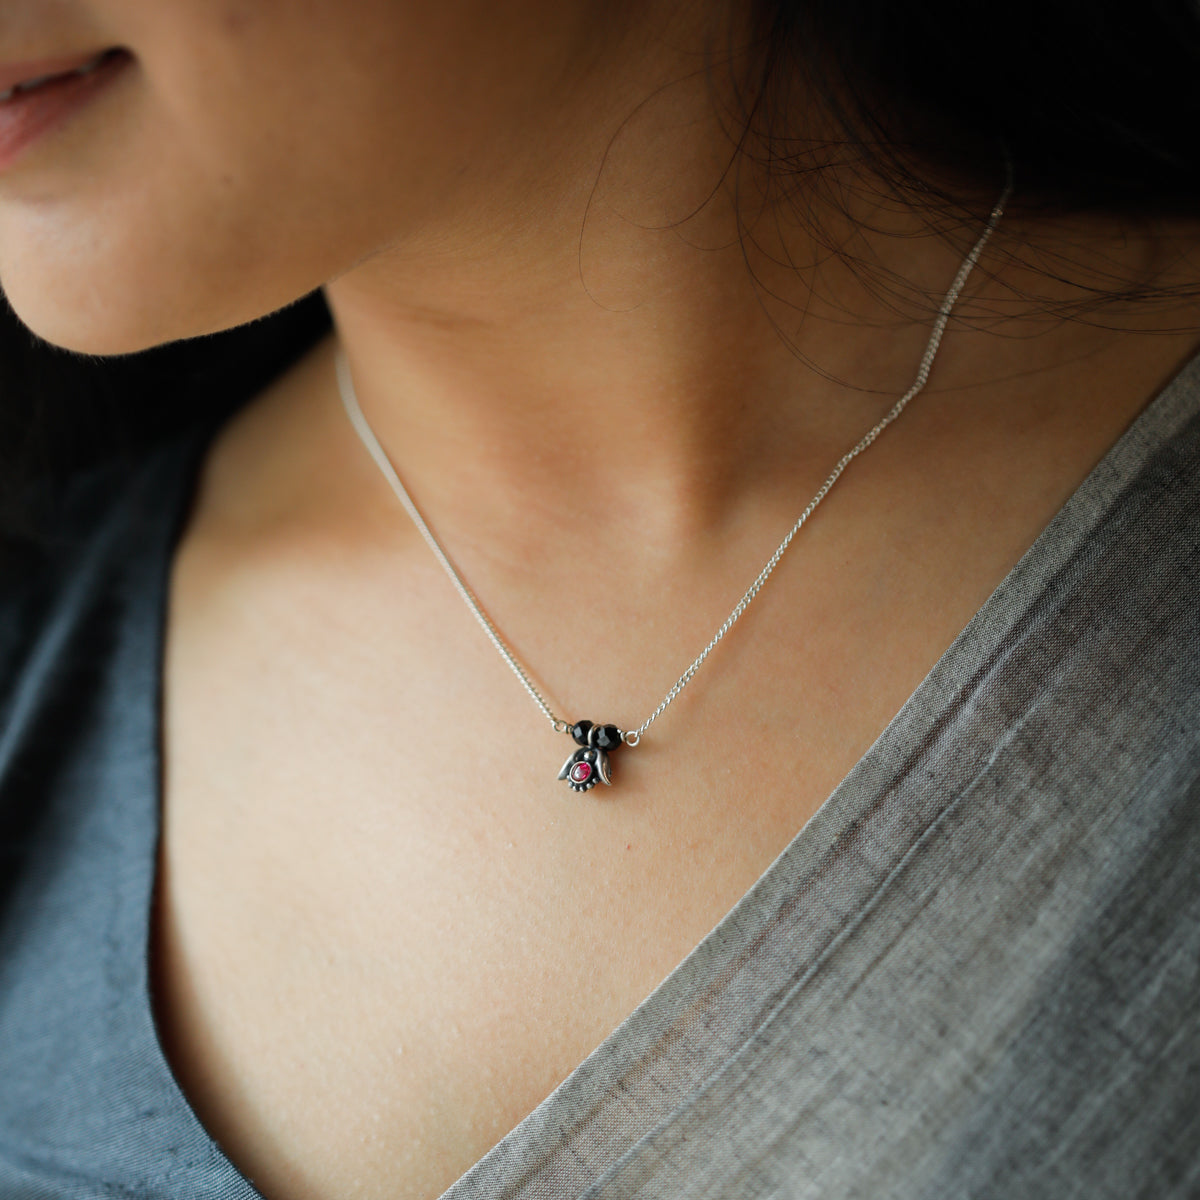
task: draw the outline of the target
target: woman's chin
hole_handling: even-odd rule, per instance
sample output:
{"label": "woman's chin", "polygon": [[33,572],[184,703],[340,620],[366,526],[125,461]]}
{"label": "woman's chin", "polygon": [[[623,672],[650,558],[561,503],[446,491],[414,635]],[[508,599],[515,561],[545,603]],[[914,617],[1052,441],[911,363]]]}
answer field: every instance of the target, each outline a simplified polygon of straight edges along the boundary
{"label": "woman's chin", "polygon": [[0,275],[0,287],[18,319],[40,340],[70,352],[107,357],[137,353],[164,344],[230,329],[265,315],[273,309],[249,304],[244,312],[219,305],[220,311],[181,307],[178,295],[157,297],[142,290],[133,296],[116,295],[112,289],[99,288],[82,290],[78,286],[59,289],[47,286],[44,277],[25,287],[20,274]]}
{"label": "woman's chin", "polygon": [[80,289],[78,278],[59,288],[45,277],[30,281],[20,270],[0,273],[0,285],[9,304],[19,320],[38,338],[62,349],[90,355],[111,356],[133,353],[187,334],[176,330],[178,322],[170,320],[168,311],[154,311],[154,306],[125,304],[102,289]]}
{"label": "woman's chin", "polygon": [[178,339],[128,327],[115,327],[110,323],[101,324],[93,322],[71,320],[69,315],[59,311],[45,312],[36,308],[32,311],[10,297],[9,302],[20,321],[40,340],[65,351],[94,356],[112,357],[136,353]]}

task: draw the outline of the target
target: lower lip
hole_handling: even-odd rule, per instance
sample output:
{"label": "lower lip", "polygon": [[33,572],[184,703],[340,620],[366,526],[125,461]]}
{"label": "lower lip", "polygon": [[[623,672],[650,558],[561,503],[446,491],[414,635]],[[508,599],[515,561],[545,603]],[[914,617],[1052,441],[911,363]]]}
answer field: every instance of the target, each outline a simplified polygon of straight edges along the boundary
{"label": "lower lip", "polygon": [[0,172],[9,168],[36,142],[82,110],[108,86],[132,61],[126,52],[113,53],[88,75],[68,75],[25,93],[18,93],[8,100],[0,103]]}

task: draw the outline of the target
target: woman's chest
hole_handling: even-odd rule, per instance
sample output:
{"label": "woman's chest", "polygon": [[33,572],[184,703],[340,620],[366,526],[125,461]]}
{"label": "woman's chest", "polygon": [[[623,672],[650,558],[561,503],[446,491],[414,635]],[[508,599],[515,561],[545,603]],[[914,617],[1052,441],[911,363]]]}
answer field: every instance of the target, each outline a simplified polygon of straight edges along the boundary
{"label": "woman's chest", "polygon": [[[547,728],[484,640],[455,637],[460,611],[440,604],[393,625],[374,655],[365,652],[357,623],[334,622],[318,601],[300,605],[291,589],[259,588],[253,605],[191,607],[186,555],[177,578],[166,674],[164,802],[154,961],[161,1038],[186,1097],[232,1160],[272,1200],[437,1196],[500,1140],[620,1024],[750,888],[877,732],[848,731],[837,758],[819,752],[815,730],[780,704],[777,641],[749,636],[736,657],[641,746],[612,752],[612,785],[577,794],[556,776],[575,743]],[[714,738],[717,717],[741,694],[755,713]],[[807,739],[807,768],[796,767]]]}
{"label": "woman's chest", "polygon": [[339,791],[326,754],[307,763],[293,757],[283,783],[216,755],[204,771],[168,791],[158,885],[153,958],[160,1035],[184,1093],[231,1159],[272,1200],[359,1196],[436,1197],[544,1099],[672,970],[746,890],[807,814],[799,811],[772,832],[759,817],[718,832],[709,821],[655,823],[642,788],[621,799],[619,773],[610,796],[574,795],[555,779],[557,762],[522,795],[504,784],[436,794],[400,776],[380,790],[381,765],[346,768]]}
{"label": "woman's chest", "polygon": [[[866,520],[870,544],[813,530],[803,573],[777,581],[638,747],[613,752],[613,785],[577,795],[555,777],[574,743],[552,732],[436,572],[414,553],[399,572],[341,571],[322,561],[233,563],[202,540],[185,544],[176,566],[166,678],[164,829],[155,956],[159,1020],[170,1061],[203,1122],[270,1200],[437,1196],[550,1093],[731,910],[867,749],[1005,572],[1029,531],[980,543],[969,515],[924,537],[899,539]],[[567,702],[595,706],[564,714],[631,726],[711,633],[710,603],[659,610],[617,579],[595,611],[610,613],[607,625],[563,632],[550,598],[531,590],[524,608],[544,607],[541,621],[500,621],[518,647],[535,646],[558,673]]]}

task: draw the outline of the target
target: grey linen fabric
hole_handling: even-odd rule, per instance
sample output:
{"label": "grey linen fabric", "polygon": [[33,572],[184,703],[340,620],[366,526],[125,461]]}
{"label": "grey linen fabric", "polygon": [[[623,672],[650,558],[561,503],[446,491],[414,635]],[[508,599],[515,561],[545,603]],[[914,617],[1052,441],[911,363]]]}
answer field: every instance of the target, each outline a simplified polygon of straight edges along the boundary
{"label": "grey linen fabric", "polygon": [[[525,1120],[446,1193],[447,1200],[590,1197],[869,1200],[1141,1200],[1200,1197],[1200,398],[1198,359],[1137,420],[980,611],[862,760],[752,889],[655,992]],[[157,823],[157,701],[166,570],[198,447],[147,465],[43,588],[1,609],[24,633],[0,639],[0,847],[8,876],[0,893],[0,1198],[255,1196],[194,1118],[161,1056],[150,1015],[145,950]]]}

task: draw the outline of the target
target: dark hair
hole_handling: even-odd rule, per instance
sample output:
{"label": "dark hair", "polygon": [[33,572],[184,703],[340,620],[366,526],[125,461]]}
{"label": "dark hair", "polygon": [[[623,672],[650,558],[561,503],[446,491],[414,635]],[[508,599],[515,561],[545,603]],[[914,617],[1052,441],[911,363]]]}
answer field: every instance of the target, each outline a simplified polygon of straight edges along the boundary
{"label": "dark hair", "polygon": [[1005,3],[963,0],[754,0],[764,53],[761,117],[777,161],[787,169],[790,121],[799,87],[821,98],[847,145],[884,177],[953,200],[955,184],[970,190],[997,188],[1008,162],[1017,184],[1017,204],[1066,212],[1101,211],[1136,217],[1200,217],[1200,0],[1144,0],[1136,6],[1105,0],[1009,0]]}
{"label": "dark hair", "polygon": [[[855,155],[878,176],[935,204],[960,204],[965,193],[996,191],[1008,162],[1018,185],[1017,204],[1069,212],[1101,211],[1141,218],[1200,217],[1200,0],[1145,0],[1135,8],[1112,0],[1010,0],[1005,4],[961,0],[752,0],[762,68],[747,104],[745,144],[768,154],[779,173],[798,172],[813,164],[813,143],[803,127],[801,98],[817,96],[832,120],[840,149]],[[67,354],[39,343],[0,305],[0,510],[12,501],[20,463],[44,473],[64,473],[120,451],[131,452],[204,414],[231,411],[313,343],[328,326],[328,314],[318,295],[242,329],[119,359],[103,360]]]}

